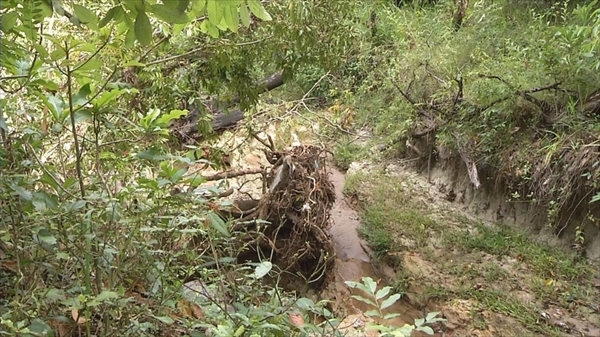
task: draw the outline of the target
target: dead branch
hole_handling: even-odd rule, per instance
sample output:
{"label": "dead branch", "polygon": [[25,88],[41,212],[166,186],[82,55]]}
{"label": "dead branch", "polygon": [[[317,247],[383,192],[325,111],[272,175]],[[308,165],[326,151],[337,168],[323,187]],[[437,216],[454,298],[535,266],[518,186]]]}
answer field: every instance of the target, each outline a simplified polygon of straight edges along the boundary
{"label": "dead branch", "polygon": [[471,182],[474,186],[475,189],[478,189],[481,185],[479,180],[477,168],[475,162],[468,154],[459,137],[455,135],[456,142],[458,151],[461,157],[467,168],[468,174]]}
{"label": "dead branch", "polygon": [[212,181],[225,179],[229,178],[233,178],[245,175],[255,174],[259,174],[263,172],[263,169],[242,169],[244,170],[231,171],[227,171],[219,173],[209,176],[203,176],[203,178],[207,181]]}

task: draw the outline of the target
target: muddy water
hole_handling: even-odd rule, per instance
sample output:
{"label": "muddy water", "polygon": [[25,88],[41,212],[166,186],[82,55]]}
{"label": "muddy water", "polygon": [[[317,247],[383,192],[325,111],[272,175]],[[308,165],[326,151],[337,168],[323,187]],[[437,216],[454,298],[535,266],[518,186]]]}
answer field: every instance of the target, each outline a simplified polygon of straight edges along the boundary
{"label": "muddy water", "polygon": [[[385,286],[396,277],[394,270],[387,266],[374,266],[367,252],[368,248],[365,243],[358,235],[357,229],[360,225],[359,216],[346,199],[343,193],[345,178],[344,174],[334,168],[330,168],[331,174],[330,178],[335,188],[336,200],[332,210],[332,225],[330,231],[336,253],[335,281],[321,296],[334,301],[334,310],[346,314],[350,319],[344,321],[356,326],[356,321],[366,320],[362,313],[373,308],[359,301],[352,299],[350,295],[355,294],[365,296],[361,292],[347,287],[343,281],[353,281],[360,282],[362,277],[368,276],[377,281],[380,287]],[[413,323],[415,318],[421,318],[427,314],[410,305],[406,300],[402,299],[385,311],[385,313],[399,313],[399,317],[383,322],[387,325],[400,326]],[[413,336],[420,336],[416,332]]]}

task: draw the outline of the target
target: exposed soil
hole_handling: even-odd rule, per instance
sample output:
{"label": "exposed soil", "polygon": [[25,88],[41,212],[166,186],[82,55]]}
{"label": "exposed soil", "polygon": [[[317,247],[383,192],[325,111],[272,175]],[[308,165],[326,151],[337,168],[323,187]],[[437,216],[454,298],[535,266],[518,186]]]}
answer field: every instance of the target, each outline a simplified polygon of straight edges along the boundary
{"label": "exposed soil", "polygon": [[[384,169],[383,180],[400,182],[401,191],[416,211],[425,214],[434,220],[438,227],[427,228],[425,245],[412,240],[401,228],[389,233],[401,246],[395,251],[389,251],[384,260],[395,265],[396,277],[388,268],[373,268],[362,248],[364,244],[352,231],[358,226],[357,215],[347,205],[344,198],[338,198],[334,207],[332,234],[339,257],[337,272],[341,280],[354,277],[357,281],[362,275],[382,278],[384,282],[397,281],[398,276],[410,281],[404,299],[395,309],[403,313],[403,320],[410,322],[416,317],[424,317],[427,312],[440,311],[447,320],[438,330],[440,336],[536,336],[545,335],[568,336],[600,336],[599,277],[594,278],[591,284],[572,284],[562,281],[539,279],[528,264],[509,252],[496,255],[477,250],[466,251],[441,238],[442,232],[477,233],[477,223],[483,220],[472,214],[464,204],[448,201],[447,180],[439,178],[429,183],[426,177],[398,163],[391,163]],[[379,169],[376,165],[365,163],[355,164],[350,167],[349,175],[361,172],[368,176]],[[369,197],[372,182],[360,183],[359,189],[364,192],[354,196],[363,200]],[[341,193],[342,177],[338,172],[332,177],[337,193]],[[555,293],[576,297],[565,301],[556,301]],[[540,283],[548,293],[547,297],[531,285]],[[346,301],[346,308],[356,309],[355,303]],[[344,290],[337,287],[338,297],[347,295]],[[586,290],[574,295],[573,289],[579,287]],[[596,268],[589,271],[597,274]],[[388,271],[383,273],[374,269]]]}

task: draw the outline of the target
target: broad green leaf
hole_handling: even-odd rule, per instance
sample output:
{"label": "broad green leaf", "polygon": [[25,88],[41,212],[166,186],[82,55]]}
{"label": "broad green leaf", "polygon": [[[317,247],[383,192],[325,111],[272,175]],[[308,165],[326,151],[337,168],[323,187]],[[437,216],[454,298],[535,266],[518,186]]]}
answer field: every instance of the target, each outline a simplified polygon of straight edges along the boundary
{"label": "broad green leaf", "polygon": [[76,68],[74,68],[78,71],[95,71],[101,68],[103,64],[102,60],[96,58],[92,58],[84,64],[80,65]]}
{"label": "broad green leaf", "polygon": [[43,100],[45,104],[51,111],[57,122],[61,122],[63,121],[60,117],[62,112],[65,107],[65,104],[62,99],[58,96],[53,95],[49,95],[46,100]]}
{"label": "broad green leaf", "polygon": [[351,297],[357,300],[370,305],[374,307],[377,307],[376,303],[375,303],[371,300],[367,298],[357,295],[352,295]]}
{"label": "broad green leaf", "polygon": [[54,245],[58,242],[56,238],[52,233],[52,232],[45,228],[40,228],[37,233],[37,235],[40,241],[46,243],[50,245]]}
{"label": "broad green leaf", "polygon": [[375,294],[375,289],[376,291],[377,286],[376,282],[370,277],[363,277],[362,280],[365,285],[368,286],[369,292],[369,294]]}
{"label": "broad green leaf", "polygon": [[217,26],[220,22],[222,18],[223,14],[223,9],[224,5],[220,3],[219,4],[217,0],[207,0],[206,7],[206,9],[209,21],[214,25]]}
{"label": "broad green leaf", "polygon": [[247,0],[247,3],[250,10],[256,17],[262,20],[267,21],[271,21],[272,19],[268,12],[266,11],[260,2],[260,0]]}
{"label": "broad green leaf", "polygon": [[108,300],[113,299],[119,298],[119,296],[117,292],[103,290],[103,291],[99,294],[91,301],[86,304],[89,306],[95,306],[100,304]]}
{"label": "broad green leaf", "polygon": [[372,309],[365,312],[364,313],[365,316],[370,317],[379,317],[381,316],[379,312],[380,311],[374,310],[376,309]]}
{"label": "broad green leaf", "polygon": [[63,300],[66,298],[65,291],[61,289],[54,288],[50,288],[44,295],[44,297],[49,299],[54,302],[55,301]]}
{"label": "broad green leaf", "polygon": [[73,7],[74,13],[77,17],[81,23],[86,24],[90,29],[97,30],[98,28],[98,19],[97,17],[92,11],[85,7],[74,3]]}
{"label": "broad green leaf", "polygon": [[416,318],[418,319],[414,319],[414,325],[418,327],[423,325],[425,323],[425,319],[421,318]]}
{"label": "broad green leaf", "polygon": [[[2,111],[0,111],[0,129],[5,130],[3,131],[8,131],[8,127],[4,119]],[[0,105],[2,104],[1,102]]]}
{"label": "broad green leaf", "polygon": [[216,27],[216,26],[212,24],[209,20],[205,20],[200,24],[200,28],[203,33],[205,33],[214,38],[218,38],[219,36],[219,31]]}
{"label": "broad green leaf", "polygon": [[133,28],[129,28],[125,37],[124,46],[128,48],[132,47],[135,41],[136,36],[135,31]]}
{"label": "broad green leaf", "polygon": [[238,31],[239,23],[239,17],[237,7],[233,6],[228,6],[224,11],[223,21],[224,21],[226,25],[231,31],[236,32]]}
{"label": "broad green leaf", "polygon": [[167,1],[163,1],[166,6],[172,9],[174,9],[180,11],[186,11],[189,4],[189,0],[165,0]]}
{"label": "broad green leaf", "polygon": [[230,235],[227,228],[225,223],[221,217],[217,214],[211,211],[207,214],[207,218],[209,221],[212,227],[225,236],[230,236]]}
{"label": "broad green leaf", "polygon": [[434,333],[433,329],[431,327],[427,326],[420,326],[416,328],[417,331],[421,331],[424,332],[429,335],[433,335]]}
{"label": "broad green leaf", "polygon": [[171,317],[165,316],[152,316],[161,322],[165,324],[169,325],[174,323],[174,321]]}
{"label": "broad green leaf", "polygon": [[157,148],[153,147],[149,149],[135,154],[135,156],[141,159],[154,160],[160,160],[164,159],[165,156],[162,154],[160,152]]}
{"label": "broad green leaf", "polygon": [[90,84],[88,83],[81,87],[81,88],[73,97],[72,99],[73,105],[82,105],[86,103],[87,101],[87,96],[91,93]]}
{"label": "broad green leaf", "polygon": [[239,16],[241,21],[243,25],[247,28],[250,26],[250,15],[247,7],[243,5],[239,7]]}
{"label": "broad green leaf", "polygon": [[381,303],[380,309],[382,310],[392,305],[400,299],[401,295],[399,294],[394,294],[392,295]]}
{"label": "broad green leaf", "polygon": [[9,11],[11,12],[4,13],[2,14],[0,23],[1,25],[0,30],[5,33],[8,33],[15,25],[19,17],[19,13],[16,11]]}
{"label": "broad green leaf", "polygon": [[184,168],[177,170],[170,178],[171,182],[175,183],[179,181],[188,170],[188,168]]}
{"label": "broad green leaf", "polygon": [[430,322],[434,319],[435,319],[436,316],[440,314],[440,312],[431,312],[427,314],[425,320],[426,322]]}
{"label": "broad green leaf", "polygon": [[391,290],[391,287],[389,286],[385,286],[387,287],[384,287],[378,291],[377,292],[375,296],[376,299],[379,300],[383,298],[388,295]]}
{"label": "broad green leaf", "polygon": [[72,212],[83,208],[88,203],[84,200],[78,200],[78,201],[70,203],[64,203],[63,205],[63,209],[68,212]]}
{"label": "broad green leaf", "polygon": [[350,287],[352,288],[356,288],[362,290],[364,293],[369,294],[370,294],[369,290],[366,285],[360,282],[348,281],[344,282]]}
{"label": "broad green leaf", "polygon": [[13,183],[12,182],[9,186],[14,192],[22,198],[27,201],[31,201],[33,196],[32,193],[24,188]]}
{"label": "broad green leaf", "polygon": [[39,318],[36,318],[32,320],[30,324],[27,328],[31,334],[32,333],[34,336],[38,336],[55,337],[54,332],[52,328],[47,324]]}
{"label": "broad green leaf", "polygon": [[114,89],[109,91],[105,91],[97,97],[92,101],[92,104],[97,108],[104,106],[104,105],[118,97],[127,92],[127,90],[125,89]]}
{"label": "broad green leaf", "polygon": [[261,262],[258,266],[256,266],[253,276],[259,279],[262,278],[270,272],[272,268],[272,263],[268,261],[263,261],[265,262]]}
{"label": "broad green leaf", "polygon": [[89,109],[83,109],[85,110],[80,110],[75,112],[75,122],[77,123],[92,119],[93,116]]}
{"label": "broad green leaf", "polygon": [[301,298],[297,300],[295,304],[301,309],[304,310],[309,310],[307,309],[312,308],[315,306],[314,302],[310,299],[306,298]]}
{"label": "broad green leaf", "polygon": [[149,45],[152,41],[152,29],[149,18],[144,11],[138,11],[135,22],[135,35],[138,41],[144,46]]}
{"label": "broad green leaf", "polygon": [[192,13],[197,17],[203,15],[206,7],[206,0],[194,0],[192,3]]}
{"label": "broad green leaf", "polygon": [[34,192],[33,195],[33,202],[36,207],[36,210],[42,210],[48,208],[52,209],[58,207],[58,202],[56,196],[48,194],[47,192],[41,191],[39,192]]}
{"label": "broad green leaf", "polygon": [[189,18],[184,11],[176,8],[173,8],[167,5],[161,4],[156,4],[151,7],[154,14],[160,19],[168,23],[175,24],[184,24],[190,22]]}
{"label": "broad green leaf", "polygon": [[155,124],[161,127],[166,127],[168,126],[170,121],[179,118],[188,114],[188,110],[172,110],[172,111],[166,114],[161,115],[160,117],[156,119]]}
{"label": "broad green leaf", "polygon": [[110,9],[100,21],[98,26],[101,28],[105,27],[116,15],[119,11],[122,11],[122,7],[120,6],[115,6]]}
{"label": "broad green leaf", "polygon": [[66,55],[65,51],[61,48],[58,48],[56,49],[50,53],[50,57],[52,61],[58,61],[59,59],[63,59]]}
{"label": "broad green leaf", "polygon": [[384,319],[387,320],[397,317],[401,316],[401,314],[397,313],[389,313],[383,316]]}

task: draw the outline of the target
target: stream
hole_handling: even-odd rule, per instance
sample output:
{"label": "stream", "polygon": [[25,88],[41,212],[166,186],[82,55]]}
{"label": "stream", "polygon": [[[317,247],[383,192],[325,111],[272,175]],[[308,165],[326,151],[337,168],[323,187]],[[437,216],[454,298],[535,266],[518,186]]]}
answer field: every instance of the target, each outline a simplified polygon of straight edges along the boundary
{"label": "stream", "polygon": [[[395,271],[388,266],[374,265],[369,256],[367,243],[359,237],[357,230],[360,225],[359,215],[351,206],[349,201],[345,198],[343,191],[345,180],[345,174],[330,166],[330,178],[334,186],[336,199],[331,212],[332,224],[330,231],[336,253],[335,280],[320,296],[333,301],[333,310],[344,314],[339,317],[346,316],[341,325],[341,329],[350,336],[378,336],[377,331],[368,331],[361,334],[357,333],[369,319],[362,314],[366,311],[374,308],[350,297],[354,294],[364,296],[361,291],[349,288],[344,282],[349,281],[360,282],[362,277],[370,277],[378,282],[379,288],[391,284],[387,283],[395,278]],[[427,312],[423,312],[412,306],[406,299],[402,298],[399,301],[384,311],[384,313],[396,313],[401,315],[385,322],[385,325],[400,327],[407,323],[412,324],[415,318],[421,318],[426,316]],[[428,336],[416,332],[412,336]]]}

